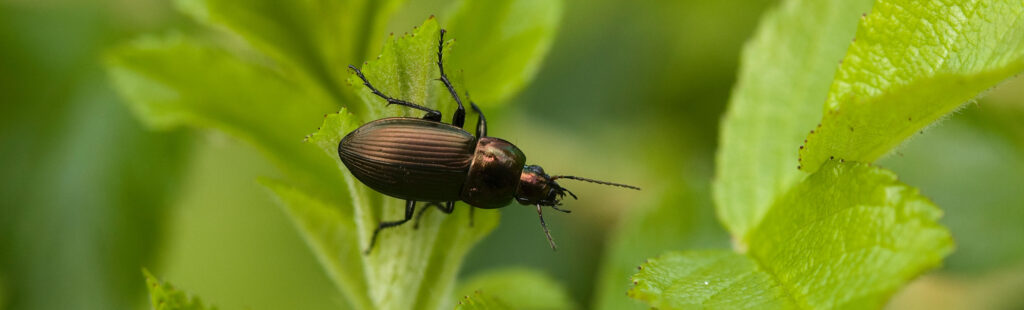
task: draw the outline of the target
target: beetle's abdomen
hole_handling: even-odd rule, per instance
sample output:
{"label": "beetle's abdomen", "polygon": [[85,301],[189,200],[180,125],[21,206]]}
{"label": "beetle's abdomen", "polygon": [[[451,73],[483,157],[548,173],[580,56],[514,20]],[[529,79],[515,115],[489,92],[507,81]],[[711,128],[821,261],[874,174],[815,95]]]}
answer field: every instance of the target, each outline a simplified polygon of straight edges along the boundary
{"label": "beetle's abdomen", "polygon": [[353,175],[363,183],[376,191],[397,198],[420,201],[453,201],[460,200],[459,196],[467,174],[476,142],[474,137],[460,128],[443,123],[414,118],[387,118],[367,123],[350,133],[340,142],[338,150],[341,160]]}

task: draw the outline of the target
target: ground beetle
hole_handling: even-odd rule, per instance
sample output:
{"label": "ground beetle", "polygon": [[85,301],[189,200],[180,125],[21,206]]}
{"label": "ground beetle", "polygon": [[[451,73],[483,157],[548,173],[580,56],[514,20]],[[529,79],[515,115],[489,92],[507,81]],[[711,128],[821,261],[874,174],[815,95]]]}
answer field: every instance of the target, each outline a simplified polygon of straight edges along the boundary
{"label": "ground beetle", "polygon": [[570,179],[639,190],[638,187],[572,176],[548,176],[540,166],[525,164],[525,154],[509,141],[486,136],[486,120],[479,108],[470,100],[471,108],[479,114],[475,138],[462,128],[465,118],[465,110],[459,97],[444,72],[442,54],[445,30],[441,29],[437,60],[441,80],[458,105],[451,125],[442,123],[440,111],[388,96],[377,90],[355,66],[349,66],[371,92],[387,101],[387,105],[394,104],[427,112],[423,118],[394,117],[371,121],[351,132],[340,141],[338,151],[341,160],[354,176],[367,186],[386,195],[406,200],[405,216],[402,220],[381,222],[372,235],[366,254],[371,251],[381,230],[403,224],[412,219],[416,201],[428,202],[416,217],[416,227],[423,213],[432,206],[448,214],[452,212],[456,201],[460,200],[474,207],[488,209],[505,207],[514,198],[519,204],[536,206],[540,221],[552,249],[556,248],[543,218],[541,207],[546,206],[565,213],[571,211],[558,208],[566,193],[576,198],[575,194],[557,184],[556,179]]}

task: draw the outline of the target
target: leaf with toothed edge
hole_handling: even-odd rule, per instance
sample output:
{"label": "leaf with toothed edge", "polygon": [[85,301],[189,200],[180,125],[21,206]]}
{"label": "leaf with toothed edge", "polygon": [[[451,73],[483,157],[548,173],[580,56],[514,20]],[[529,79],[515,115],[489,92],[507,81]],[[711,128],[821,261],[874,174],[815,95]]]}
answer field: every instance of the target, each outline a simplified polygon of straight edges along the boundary
{"label": "leaf with toothed edge", "polygon": [[[455,276],[463,258],[470,248],[497,225],[498,212],[493,210],[475,210],[474,226],[469,225],[468,205],[457,203],[455,210],[450,216],[431,211],[424,217],[419,228],[415,229],[410,225],[403,225],[383,231],[378,238],[376,246],[370,254],[362,256],[367,282],[368,293],[373,307],[383,309],[409,308],[413,305],[426,308],[436,308],[451,305],[452,300],[446,297],[453,290]],[[379,59],[367,62],[360,68],[369,81],[382,93],[441,111],[445,120],[450,120],[454,102],[442,84],[435,79],[440,76],[436,64],[440,28],[436,20],[430,18],[410,34],[388,40]],[[358,126],[353,117],[343,110],[338,114],[328,115],[320,129],[306,140],[333,159],[348,181],[349,191],[353,193],[354,219],[360,248],[366,248],[373,231],[381,220],[400,219],[404,217],[404,201],[379,194],[359,183],[345,168],[337,153],[338,142],[349,132]],[[401,115],[422,116],[421,112],[394,105],[385,108],[385,101],[366,90],[358,76],[351,74],[349,81],[360,90],[359,95],[367,106],[365,120]]]}
{"label": "leaf with toothed edge", "polygon": [[146,279],[146,284],[149,289],[151,309],[156,310],[207,310],[205,309],[215,310],[217,307],[205,306],[201,300],[195,296],[190,296],[186,293],[177,289],[169,283],[160,281],[147,270],[143,268],[143,273]]}
{"label": "leaf with toothed edge", "polygon": [[953,245],[949,230],[936,223],[942,212],[914,189],[898,181],[893,173],[870,165],[833,160],[793,188],[776,203],[760,225],[751,232],[749,251],[745,254],[725,251],[673,252],[649,261],[633,278],[637,284],[630,292],[631,296],[663,310],[699,307],[722,308],[824,309],[881,307],[890,295],[910,279],[940,264],[943,257],[952,251]]}
{"label": "leaf with toothed edge", "polygon": [[852,43],[835,77],[825,105],[825,115],[818,127],[807,136],[806,143],[799,151],[803,171],[814,172],[829,157],[862,162],[873,162],[910,137],[1000,82],[1024,71],[1024,2],[1013,0],[981,1],[952,1],[912,2],[883,0],[876,3],[871,14],[861,20],[856,40]]}
{"label": "leaf with toothed edge", "polygon": [[[858,38],[850,47],[828,94],[825,87],[813,87],[827,99],[821,125],[815,126],[821,108],[814,101],[783,96],[750,96],[761,88],[774,89],[781,76],[776,67],[791,68],[783,62],[752,62],[765,67],[749,67],[748,59],[764,59],[793,47],[777,40],[766,40],[770,35],[797,33],[797,37],[815,33],[827,36],[829,28],[843,23],[835,18],[795,27],[792,20],[819,18],[814,6],[793,0],[782,3],[778,15],[768,14],[752,44],[745,47],[743,72],[755,72],[765,80],[741,78],[723,126],[723,141],[718,164],[722,178],[717,181],[715,194],[721,218],[737,240],[737,252],[675,252],[655,259],[633,278],[638,282],[630,295],[658,308],[738,307],[777,308],[879,308],[908,280],[938,265],[954,249],[949,230],[936,222],[943,213],[915,189],[900,183],[891,172],[849,159],[872,162],[909,136],[995,84],[1024,69],[1024,18],[1024,3],[1004,1],[948,5],[942,1],[924,4],[890,0],[879,1],[859,25]],[[805,146],[782,150],[777,145],[761,146],[764,138],[752,133],[755,127],[796,121],[806,123],[798,137],[769,143],[796,143],[806,137]],[[816,51],[829,38],[780,54],[782,58],[806,59],[798,51]],[[782,161],[775,167],[764,167],[764,155],[773,156],[767,160],[799,159],[804,175]],[[806,113],[802,116],[772,114],[778,99],[800,107],[786,112]],[[795,73],[801,79],[822,80],[824,70]],[[791,135],[802,128],[789,126],[780,134]],[[745,156],[754,166],[736,160]],[[835,8],[826,1],[815,4]],[[746,99],[761,101],[750,106]]]}
{"label": "leaf with toothed edge", "polygon": [[834,75],[836,64],[856,30],[856,20],[871,7],[872,0],[834,1],[791,0],[780,3],[778,7],[765,13],[755,34],[744,47],[737,81],[721,124],[720,147],[716,155],[716,173],[712,186],[712,192],[719,219],[734,237],[738,247],[745,247],[747,232],[757,225],[777,198],[806,175],[797,169],[797,149],[808,131],[821,117],[821,102],[827,94],[829,79]]}
{"label": "leaf with toothed edge", "polygon": [[[120,91],[129,98],[139,117],[163,127],[186,125],[221,130],[255,145],[284,171],[286,182],[262,181],[278,197],[332,279],[355,307],[364,309],[449,308],[455,303],[450,294],[459,266],[469,248],[497,225],[498,213],[492,210],[478,210],[471,228],[465,206],[461,202],[450,217],[429,211],[418,231],[404,226],[384,232],[373,255],[352,255],[348,252],[366,247],[370,233],[382,219],[401,218],[402,202],[376,193],[354,180],[337,158],[337,142],[360,123],[386,117],[423,115],[400,106],[387,106],[363,87],[344,67],[370,59],[386,36],[378,35],[401,0],[271,2],[260,0],[243,7],[224,0],[177,0],[178,8],[206,25],[225,31],[209,38],[225,39],[221,45],[186,36],[174,35],[159,39],[147,38],[111,51],[107,65]],[[456,31],[452,36],[463,35],[480,53],[464,55],[487,58],[486,64],[502,64],[497,72],[491,67],[475,72],[483,83],[478,97],[502,102],[523,87],[535,71],[551,43],[561,11],[561,1],[516,0],[496,2],[467,0],[452,18]],[[383,93],[439,110],[449,123],[456,104],[437,79],[438,21],[430,18],[409,35],[389,38],[378,57],[360,66],[365,74]],[[499,16],[521,15],[544,18],[518,19],[514,22],[483,26],[470,17],[480,15],[480,9]],[[444,44],[447,73],[462,95],[462,67],[449,65],[448,55],[455,42],[449,37]],[[308,137],[306,147],[298,144],[324,112],[337,111],[338,104],[347,106],[340,113],[326,116],[320,129]],[[338,35],[348,33],[355,40],[338,40]],[[474,38],[500,38],[501,40],[474,40]],[[210,78],[232,84],[213,83]]]}

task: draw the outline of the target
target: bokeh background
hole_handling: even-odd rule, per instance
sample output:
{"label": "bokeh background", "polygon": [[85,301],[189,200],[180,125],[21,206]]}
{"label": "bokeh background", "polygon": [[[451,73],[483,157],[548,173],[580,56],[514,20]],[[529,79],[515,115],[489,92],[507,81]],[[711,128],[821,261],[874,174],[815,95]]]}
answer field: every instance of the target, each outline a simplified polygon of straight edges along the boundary
{"label": "bokeh background", "polygon": [[[102,53],[111,46],[146,33],[188,32],[198,26],[163,0],[0,0],[0,309],[137,309],[145,307],[142,266],[223,309],[336,309],[346,305],[271,195],[254,180],[259,176],[277,176],[281,173],[249,146],[217,132],[190,130],[152,132],[135,119],[110,85],[102,64]],[[587,309],[601,304],[600,265],[612,257],[610,245],[623,226],[655,208],[668,209],[679,225],[665,240],[649,240],[670,249],[730,247],[728,237],[716,220],[709,195],[720,117],[727,104],[743,42],[752,33],[762,12],[776,1],[641,1],[567,0],[557,39],[535,80],[509,103],[486,111],[493,135],[509,139],[550,172],[581,175],[643,186],[641,194],[579,183],[571,187],[582,199],[567,203],[573,214],[553,214],[546,218],[561,249],[553,253],[543,239],[533,210],[513,205],[503,210],[501,225],[469,254],[461,274],[468,275],[506,265],[539,269],[566,286],[575,302]],[[953,309],[1020,309],[1024,303],[1024,215],[1024,80],[1013,79],[908,143],[880,163],[923,192],[947,212],[942,221],[952,229],[958,245],[943,267],[918,279],[895,297],[890,308]],[[392,20],[389,31],[406,32],[434,13],[443,23],[449,0],[409,2]]]}

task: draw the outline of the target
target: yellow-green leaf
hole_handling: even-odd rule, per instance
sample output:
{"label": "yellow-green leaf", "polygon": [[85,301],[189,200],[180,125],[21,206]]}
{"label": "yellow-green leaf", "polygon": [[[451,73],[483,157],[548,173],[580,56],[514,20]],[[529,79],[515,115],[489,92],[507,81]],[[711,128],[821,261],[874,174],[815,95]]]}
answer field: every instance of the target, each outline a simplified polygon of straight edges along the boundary
{"label": "yellow-green leaf", "polygon": [[216,307],[209,306],[204,305],[200,298],[195,296],[190,296],[186,293],[177,289],[169,283],[160,281],[147,270],[143,269],[143,273],[146,279],[146,283],[149,290],[151,309],[156,310],[215,310]]}
{"label": "yellow-green leaf", "polygon": [[1024,2],[1013,0],[930,1],[926,2],[889,0],[880,0],[859,25],[856,41],[851,44],[831,86],[820,127],[807,137],[807,143],[800,153],[803,169],[811,173],[830,157],[863,162],[873,162],[908,138],[1000,82],[1024,70]]}
{"label": "yellow-green leaf", "polygon": [[453,53],[450,70],[461,70],[465,72],[464,87],[470,91],[474,100],[483,105],[495,105],[503,102],[527,85],[539,69],[544,57],[554,41],[561,18],[563,5],[561,0],[463,0],[453,17],[445,23],[458,44],[459,52]]}
{"label": "yellow-green leaf", "polygon": [[[505,306],[509,309],[532,310],[569,310],[579,308],[570,298],[566,288],[547,275],[534,270],[520,267],[509,268],[490,271],[475,275],[465,280],[457,291],[458,295],[464,298],[456,309],[474,309],[465,307],[480,305],[473,304],[476,301],[487,301]],[[469,298],[470,302],[466,303],[465,298]]]}
{"label": "yellow-green leaf", "polygon": [[[428,212],[417,230],[410,224],[386,230],[381,233],[371,254],[362,256],[372,308],[378,309],[439,308],[450,308],[455,302],[450,298],[458,268],[469,249],[498,224],[498,212],[493,210],[475,210],[474,226],[469,225],[469,206],[459,202],[452,214],[446,215],[439,212]],[[430,18],[411,34],[389,40],[385,45],[380,58],[363,64],[362,72],[382,93],[440,110],[447,121],[451,118],[454,102],[437,78],[436,55],[440,29],[435,19]],[[382,195],[366,187],[351,176],[338,157],[337,147],[343,137],[359,125],[345,109],[337,114],[328,115],[320,129],[307,140],[325,156],[333,159],[337,170],[341,170],[348,182],[354,208],[354,217],[360,249],[366,249],[373,231],[381,221],[404,218],[404,201]],[[354,74],[349,79],[357,89],[365,107],[364,119],[376,119],[385,117],[411,115],[416,117],[423,116],[422,112],[399,106],[385,107],[385,101],[369,92]]]}
{"label": "yellow-green leaf", "polygon": [[720,220],[742,246],[748,231],[757,225],[777,198],[806,175],[797,170],[797,150],[807,132],[821,117],[821,103],[828,92],[828,84],[849,41],[853,36],[858,18],[870,9],[871,0],[834,1],[812,0],[791,0],[766,13],[753,37],[744,48],[739,75],[723,120],[716,166],[716,176],[712,190]]}
{"label": "yellow-green leaf", "polygon": [[670,309],[703,307],[722,308],[768,308],[805,309],[878,308],[908,280],[940,264],[943,257],[952,252],[953,244],[948,230],[936,223],[942,212],[914,189],[899,182],[891,172],[865,164],[845,163],[836,160],[827,162],[823,168],[794,187],[776,203],[760,225],[750,232],[749,253],[695,252],[670,254],[646,264],[634,278],[638,285],[630,293],[656,307]]}

